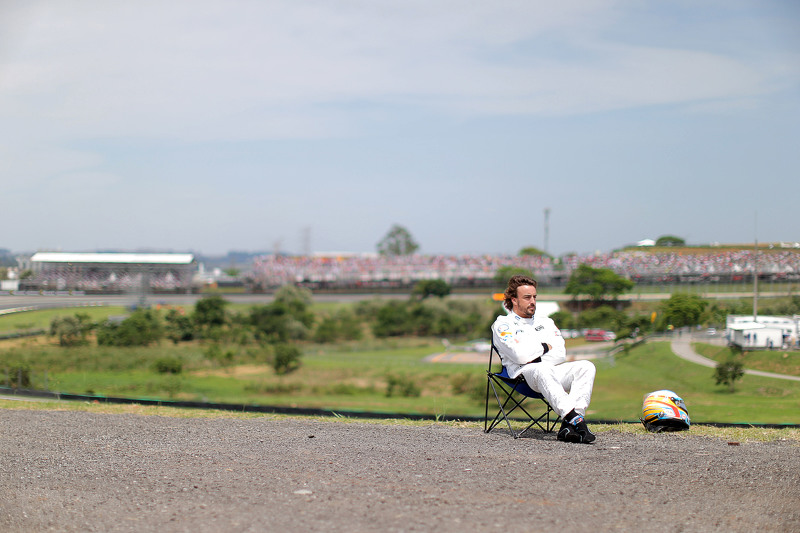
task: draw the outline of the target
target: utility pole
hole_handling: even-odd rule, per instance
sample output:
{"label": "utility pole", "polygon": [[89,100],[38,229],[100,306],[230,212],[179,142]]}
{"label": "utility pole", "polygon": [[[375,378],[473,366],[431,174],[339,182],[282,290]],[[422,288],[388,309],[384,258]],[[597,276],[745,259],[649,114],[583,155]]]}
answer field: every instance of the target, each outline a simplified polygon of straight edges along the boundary
{"label": "utility pole", "polygon": [[307,257],[311,255],[311,226],[306,226],[302,228],[302,253]]}
{"label": "utility pole", "polygon": [[757,211],[755,216],[754,255],[754,262],[753,266],[754,280],[753,314],[753,321],[757,323],[758,313],[758,277],[759,271],[758,267],[759,257],[757,230]]}
{"label": "utility pole", "polygon": [[550,208],[544,208],[544,249],[545,253],[549,254],[549,220]]}

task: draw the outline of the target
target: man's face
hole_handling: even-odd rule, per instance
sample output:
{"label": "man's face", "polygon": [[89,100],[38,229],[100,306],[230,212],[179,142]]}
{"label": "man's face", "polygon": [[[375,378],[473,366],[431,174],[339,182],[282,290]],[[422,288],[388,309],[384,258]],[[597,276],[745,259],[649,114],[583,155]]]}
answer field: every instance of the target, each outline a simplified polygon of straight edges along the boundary
{"label": "man's face", "polygon": [[537,291],[535,287],[528,285],[524,285],[517,288],[516,298],[512,298],[512,311],[522,318],[532,318],[535,312],[536,307]]}

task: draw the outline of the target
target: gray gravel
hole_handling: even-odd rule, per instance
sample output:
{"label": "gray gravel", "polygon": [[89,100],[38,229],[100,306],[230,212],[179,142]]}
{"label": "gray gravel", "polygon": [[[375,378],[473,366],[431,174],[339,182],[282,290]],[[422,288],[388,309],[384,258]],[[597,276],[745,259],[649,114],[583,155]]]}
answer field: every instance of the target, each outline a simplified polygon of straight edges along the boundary
{"label": "gray gravel", "polygon": [[800,531],[800,449],[794,441],[732,445],[723,440],[687,435],[601,433],[595,445],[564,444],[538,431],[516,441],[503,431],[486,435],[478,425],[461,428],[437,425],[414,427],[306,419],[192,419],[50,411],[0,410],[0,531],[157,531],[161,532],[276,531],[518,531],[539,529],[577,531]]}

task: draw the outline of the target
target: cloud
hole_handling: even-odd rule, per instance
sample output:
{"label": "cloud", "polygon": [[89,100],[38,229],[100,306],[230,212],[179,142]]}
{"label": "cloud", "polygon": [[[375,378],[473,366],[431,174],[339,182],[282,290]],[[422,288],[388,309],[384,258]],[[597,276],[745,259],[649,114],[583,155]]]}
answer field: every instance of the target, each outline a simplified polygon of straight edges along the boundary
{"label": "cloud", "polygon": [[110,3],[106,2],[46,2],[19,4],[14,20],[27,22],[22,30],[17,27],[0,66],[0,114],[15,124],[18,134],[38,139],[74,136],[148,137],[192,140],[324,137],[350,134],[382,107],[422,110],[426,113],[465,116],[522,114],[553,115],[596,112],[643,106],[762,96],[770,91],[769,72],[713,52],[614,42],[606,33],[616,22],[613,2],[583,2],[578,6],[529,2],[219,2],[215,1]]}

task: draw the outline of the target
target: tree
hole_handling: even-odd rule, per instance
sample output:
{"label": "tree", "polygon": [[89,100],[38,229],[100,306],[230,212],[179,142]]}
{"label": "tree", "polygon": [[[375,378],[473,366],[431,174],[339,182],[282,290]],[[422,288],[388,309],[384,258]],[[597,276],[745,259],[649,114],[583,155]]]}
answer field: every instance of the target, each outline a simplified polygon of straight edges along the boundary
{"label": "tree", "polygon": [[430,280],[421,280],[416,283],[412,291],[412,295],[424,299],[430,296],[436,296],[440,298],[443,298],[451,293],[452,287],[445,281],[438,279],[434,279]]}
{"label": "tree", "polygon": [[402,226],[396,224],[391,227],[389,231],[377,245],[377,250],[381,255],[392,256],[397,256],[412,255],[419,249],[419,245],[415,241],[408,230]]}
{"label": "tree", "polygon": [[699,324],[702,316],[707,304],[703,299],[696,295],[691,295],[687,293],[673,293],[669,299],[661,303],[662,320],[665,324],[669,324],[675,327],[693,326]]}
{"label": "tree", "polygon": [[570,277],[565,288],[565,293],[570,294],[574,297],[587,294],[593,301],[602,301],[608,296],[615,299],[624,292],[631,289],[634,285],[633,281],[617,274],[609,268],[595,268],[585,264],[580,264]]}
{"label": "tree", "polygon": [[518,256],[541,256],[550,257],[549,254],[537,248],[532,246],[524,247],[518,252]]}
{"label": "tree", "polygon": [[225,308],[228,302],[219,295],[211,295],[200,299],[196,304],[192,317],[195,323],[200,329],[218,327],[224,325],[226,321],[226,317]]}
{"label": "tree", "polygon": [[522,275],[534,278],[533,272],[526,268],[509,265],[505,265],[499,267],[496,271],[493,280],[497,285],[505,287],[512,276],[517,275]]}
{"label": "tree", "polygon": [[86,338],[88,332],[92,330],[94,326],[90,321],[89,315],[84,313],[77,313],[73,316],[56,317],[51,321],[50,328],[50,335],[58,337],[60,346],[66,347],[83,345],[88,342]]}
{"label": "tree", "polygon": [[185,315],[182,309],[180,310],[172,308],[168,310],[165,319],[166,324],[165,327],[166,336],[176,344],[182,341],[188,341],[194,339],[194,324],[191,318]]}
{"label": "tree", "polygon": [[313,303],[313,297],[311,291],[306,288],[293,285],[284,285],[275,292],[274,299],[274,304],[282,304],[293,318],[299,321],[307,327],[311,327],[314,320],[314,316],[310,309]]}
{"label": "tree", "polygon": [[674,236],[670,235],[666,235],[659,237],[656,241],[656,246],[666,247],[679,246],[685,246],[685,240],[679,237]]}
{"label": "tree", "polygon": [[317,342],[322,343],[335,342],[341,340],[360,340],[363,336],[363,323],[353,312],[348,309],[341,309],[328,316],[324,317],[316,328],[313,339]]}
{"label": "tree", "polygon": [[159,314],[151,309],[136,309],[129,317],[118,323],[108,320],[100,325],[97,332],[97,343],[101,346],[146,346],[152,343],[157,343],[164,335],[164,330]]}
{"label": "tree", "polygon": [[285,375],[295,371],[301,366],[301,357],[302,353],[298,347],[290,344],[282,343],[274,345],[274,353],[271,362],[273,369],[277,375]]}
{"label": "tree", "polygon": [[725,384],[728,388],[729,392],[734,392],[734,388],[735,382],[743,377],[744,373],[743,363],[734,355],[733,355],[726,360],[719,362],[716,366],[714,376],[717,385]]}
{"label": "tree", "polygon": [[296,314],[297,310],[290,307],[284,301],[275,301],[270,304],[251,307],[248,318],[249,323],[254,329],[254,334],[259,341],[269,343],[285,343],[291,340],[301,340],[306,338],[309,332],[308,327],[301,319],[311,314],[307,313],[300,315]]}

